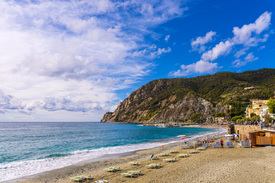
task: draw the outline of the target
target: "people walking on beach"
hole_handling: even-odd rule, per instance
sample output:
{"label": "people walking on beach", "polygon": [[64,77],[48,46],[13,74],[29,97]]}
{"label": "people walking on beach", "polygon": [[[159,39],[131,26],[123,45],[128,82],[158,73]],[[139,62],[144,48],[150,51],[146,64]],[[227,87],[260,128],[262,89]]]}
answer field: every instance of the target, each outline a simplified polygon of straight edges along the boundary
{"label": "people walking on beach", "polygon": [[223,140],[221,138],[220,143],[222,149],[223,147]]}

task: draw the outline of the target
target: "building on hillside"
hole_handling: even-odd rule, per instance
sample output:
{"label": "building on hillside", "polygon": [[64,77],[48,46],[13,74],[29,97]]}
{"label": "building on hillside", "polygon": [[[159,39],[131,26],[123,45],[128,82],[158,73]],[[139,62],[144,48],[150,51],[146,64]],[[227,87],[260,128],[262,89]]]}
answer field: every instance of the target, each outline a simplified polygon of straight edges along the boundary
{"label": "building on hillside", "polygon": [[225,121],[225,117],[214,117],[214,123],[216,123],[220,124]]}
{"label": "building on hillside", "polygon": [[251,118],[251,114],[253,113],[259,116],[260,114],[260,109],[267,104],[269,100],[263,100],[253,99],[251,100],[250,100],[252,104],[253,105],[248,105],[248,107],[246,109],[246,118]]}
{"label": "building on hillside", "polygon": [[244,90],[250,90],[256,88],[252,86],[253,87],[245,87]]}
{"label": "building on hillside", "polygon": [[265,119],[265,115],[271,115],[269,113],[269,109],[267,105],[265,105],[261,107],[259,111],[260,115],[259,113],[260,119],[262,121],[266,120]]}

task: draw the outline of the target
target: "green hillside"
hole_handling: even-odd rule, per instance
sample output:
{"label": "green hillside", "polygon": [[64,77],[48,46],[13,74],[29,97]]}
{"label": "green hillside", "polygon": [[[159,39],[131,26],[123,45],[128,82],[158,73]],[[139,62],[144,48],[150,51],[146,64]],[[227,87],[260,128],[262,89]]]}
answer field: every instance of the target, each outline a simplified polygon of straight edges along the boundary
{"label": "green hillside", "polygon": [[[220,106],[231,105],[232,109],[227,113],[231,117],[239,115],[243,115],[245,108],[248,104],[250,99],[268,99],[274,95],[275,87],[275,69],[261,69],[254,71],[248,71],[241,73],[221,72],[211,75],[202,76],[191,78],[161,79],[152,81],[135,91],[126,99],[122,103],[115,112],[115,121],[145,121],[149,120],[154,116],[163,112],[171,105],[183,100],[187,94],[193,94],[206,100],[212,103],[214,108]],[[244,89],[247,87],[252,87],[254,88]]]}

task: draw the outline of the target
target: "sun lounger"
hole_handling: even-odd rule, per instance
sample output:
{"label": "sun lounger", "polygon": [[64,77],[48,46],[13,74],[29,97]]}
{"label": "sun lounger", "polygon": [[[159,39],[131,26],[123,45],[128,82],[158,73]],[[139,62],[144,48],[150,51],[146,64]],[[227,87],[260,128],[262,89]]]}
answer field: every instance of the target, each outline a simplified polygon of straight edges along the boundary
{"label": "sun lounger", "polygon": [[130,173],[137,175],[141,175],[141,171],[139,170],[131,170],[127,172]]}
{"label": "sun lounger", "polygon": [[220,148],[221,147],[220,142],[216,142],[213,146],[215,148]]}
{"label": "sun lounger", "polygon": [[194,144],[190,144],[182,146],[181,145],[181,149],[187,149],[194,148]]}
{"label": "sun lounger", "polygon": [[185,157],[188,157],[188,154],[180,154],[176,156],[181,158]]}
{"label": "sun lounger", "polygon": [[95,183],[109,183],[109,181],[102,179],[100,180],[95,181]]}
{"label": "sun lounger", "polygon": [[159,168],[160,166],[160,164],[152,163],[148,165],[145,166],[148,168]]}
{"label": "sun lounger", "polygon": [[188,151],[188,153],[193,154],[199,153],[199,151],[195,150],[191,150],[193,151]]}
{"label": "sun lounger", "polygon": [[70,178],[72,180],[78,182],[85,180],[92,180],[93,178],[91,176],[87,175],[81,175],[77,176]]}
{"label": "sun lounger", "polygon": [[139,165],[139,162],[135,161],[128,162],[132,165]]}
{"label": "sun lounger", "polygon": [[163,159],[163,161],[168,162],[176,162],[176,159],[174,158],[166,158],[168,159]]}
{"label": "sun lounger", "polygon": [[241,147],[246,148],[250,148],[251,147],[249,141],[241,141],[240,146]]}
{"label": "sun lounger", "polygon": [[206,147],[200,146],[202,147],[195,148],[198,150],[206,150]]}
{"label": "sun lounger", "polygon": [[160,153],[159,156],[169,156],[169,154],[167,153]]}
{"label": "sun lounger", "polygon": [[85,180],[83,178],[79,176],[74,176],[76,177],[71,177],[70,179],[76,182],[79,182]]}
{"label": "sun lounger", "polygon": [[170,153],[174,154],[179,152],[177,150],[173,150],[168,153]]}
{"label": "sun lounger", "polygon": [[233,142],[229,141],[227,142],[226,143],[226,147],[230,148],[234,148],[235,146]]}
{"label": "sun lounger", "polygon": [[105,168],[104,171],[110,172],[114,172],[120,170],[120,167],[114,166],[113,167]]}
{"label": "sun lounger", "polygon": [[132,178],[138,176],[136,174],[130,173],[126,172],[128,173],[121,173],[122,176],[127,177],[131,177]]}

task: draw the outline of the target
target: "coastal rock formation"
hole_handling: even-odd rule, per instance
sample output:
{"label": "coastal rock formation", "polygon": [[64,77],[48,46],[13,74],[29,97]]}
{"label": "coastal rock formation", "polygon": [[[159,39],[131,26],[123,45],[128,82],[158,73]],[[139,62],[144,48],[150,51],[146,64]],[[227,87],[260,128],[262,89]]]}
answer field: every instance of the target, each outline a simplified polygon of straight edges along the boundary
{"label": "coastal rock formation", "polygon": [[144,122],[148,123],[171,122],[186,122],[190,121],[197,122],[213,122],[215,116],[231,117],[243,114],[246,106],[249,104],[249,100],[253,98],[258,98],[267,99],[273,96],[275,88],[275,69],[262,69],[255,71],[249,71],[241,73],[223,72],[212,75],[202,76],[191,78],[162,79],[152,81],[133,92],[125,100],[120,103],[114,112],[107,112],[103,117],[101,122]]}

